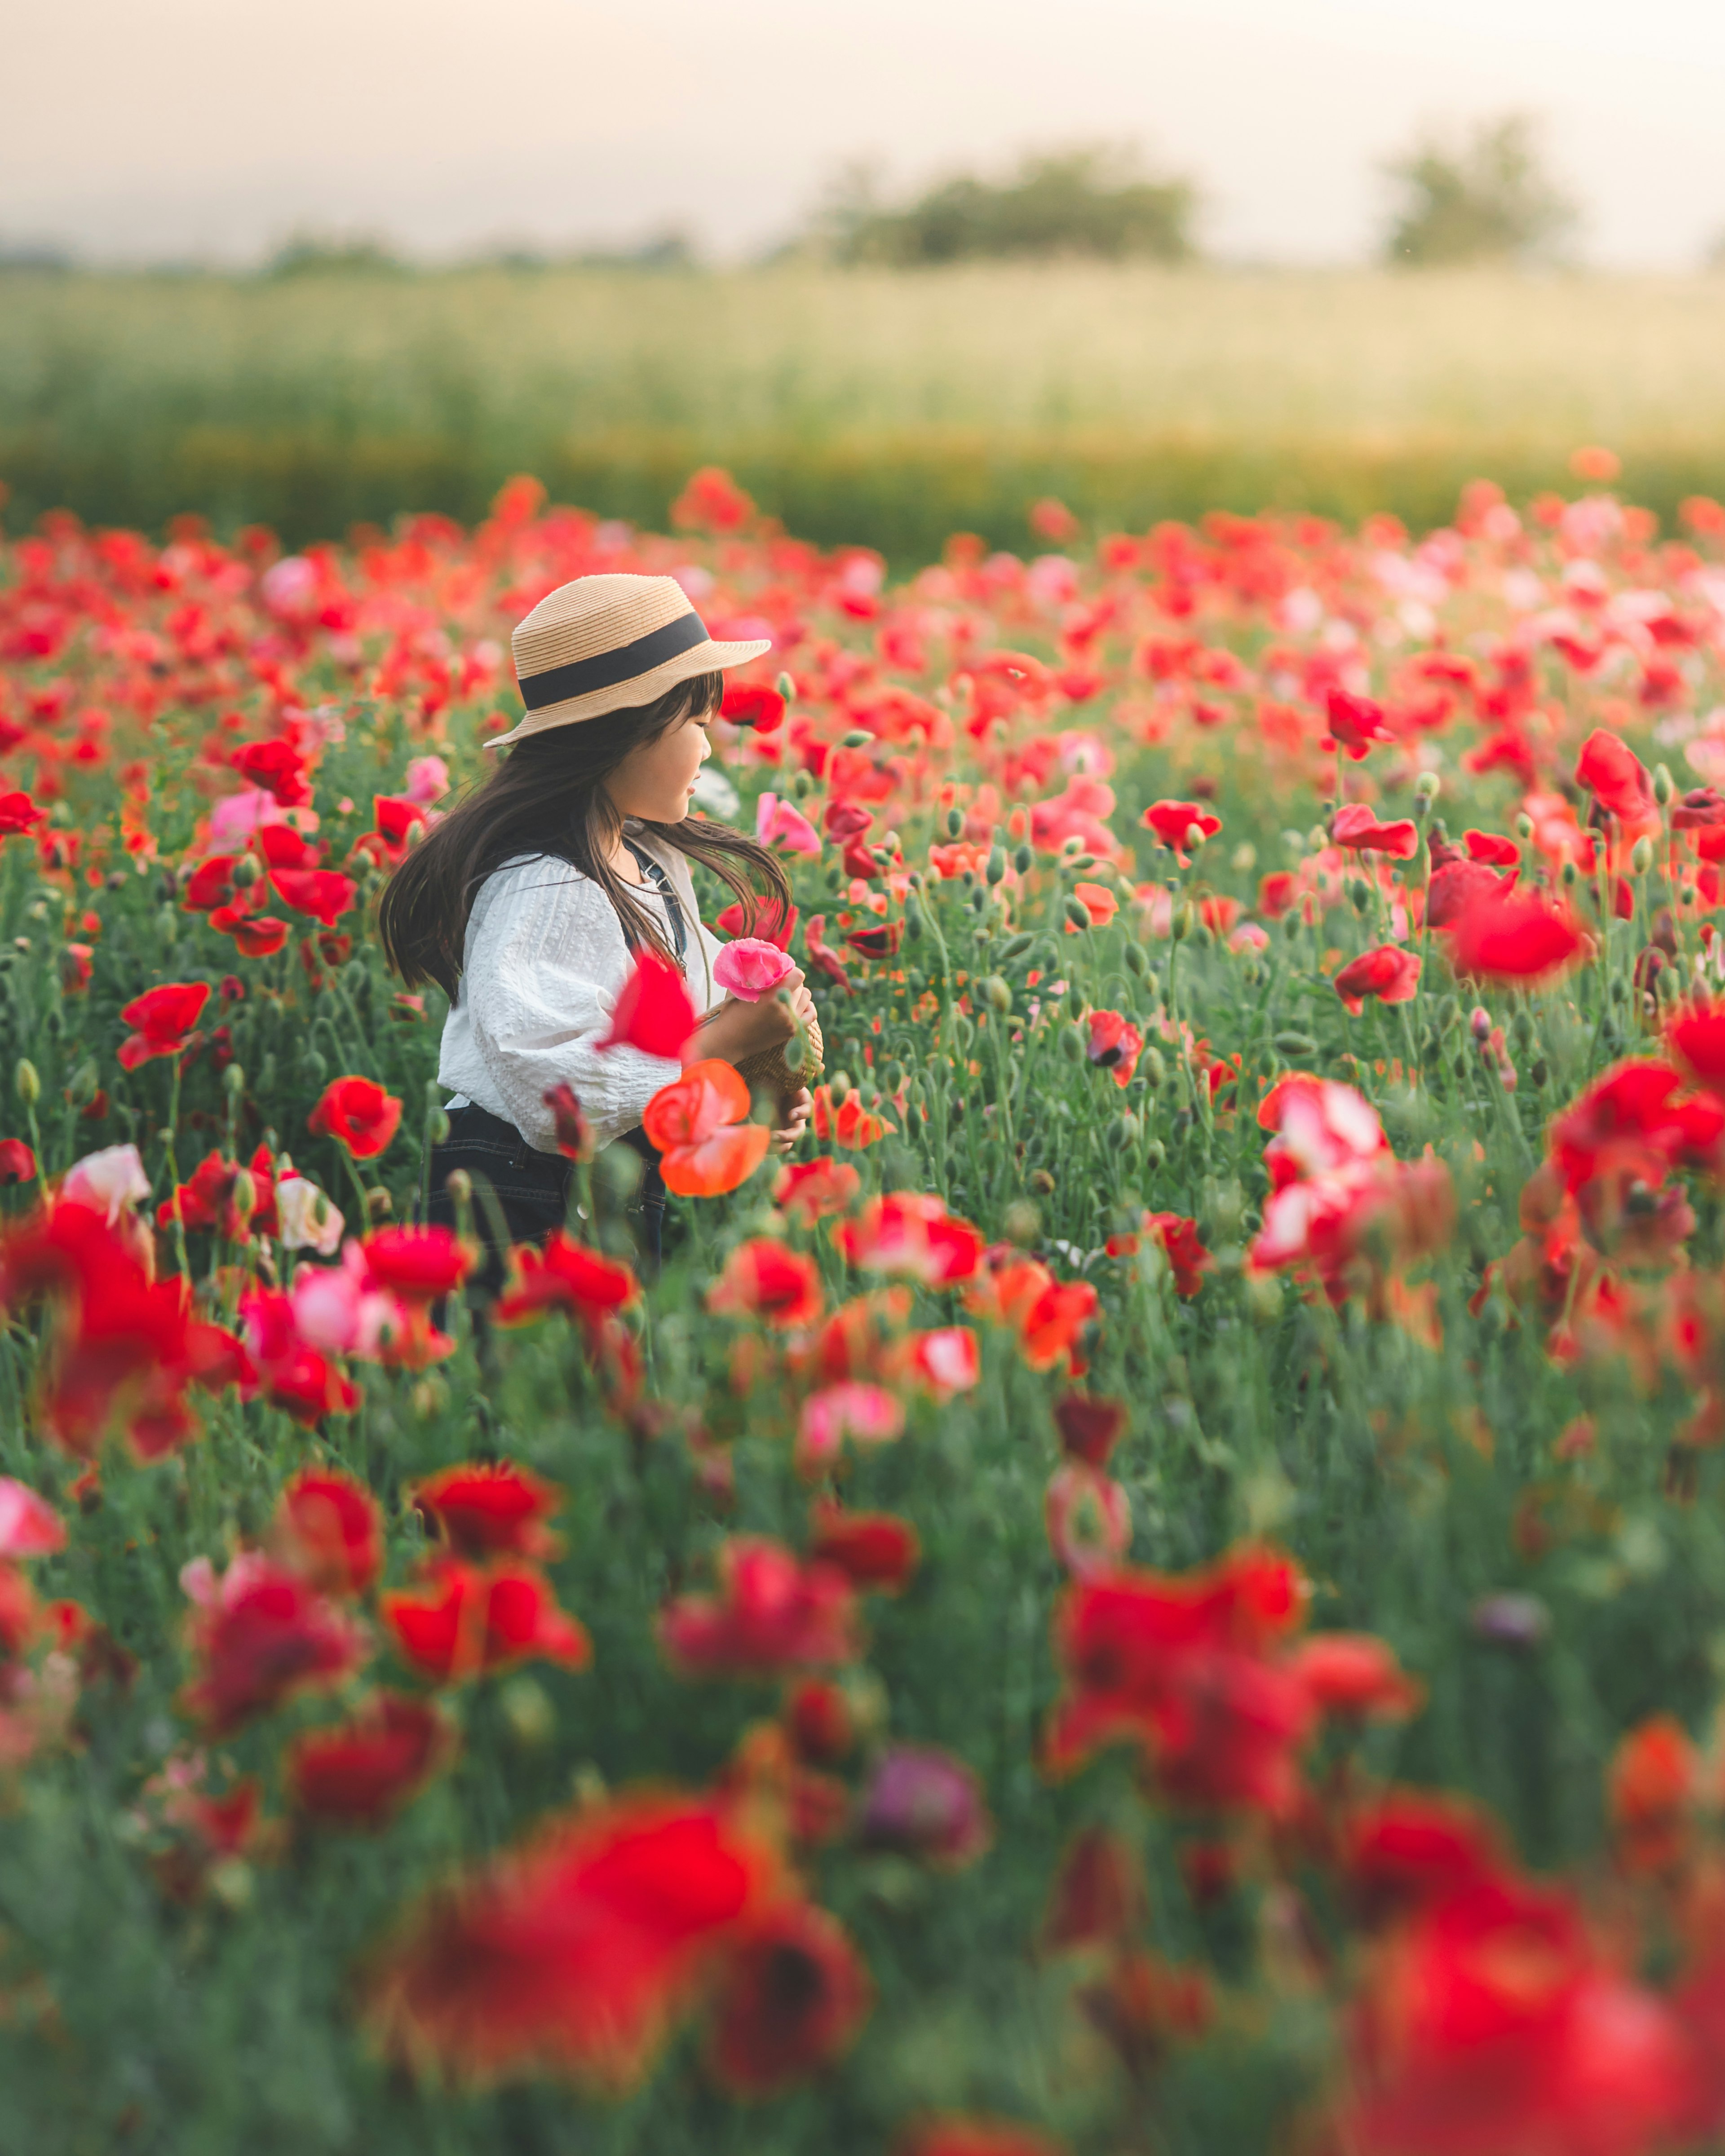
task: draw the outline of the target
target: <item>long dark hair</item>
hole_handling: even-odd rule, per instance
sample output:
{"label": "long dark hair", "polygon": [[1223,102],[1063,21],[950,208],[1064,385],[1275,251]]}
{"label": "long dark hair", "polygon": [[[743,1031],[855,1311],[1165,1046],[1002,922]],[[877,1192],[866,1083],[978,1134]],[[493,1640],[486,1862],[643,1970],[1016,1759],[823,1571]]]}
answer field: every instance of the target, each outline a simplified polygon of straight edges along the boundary
{"label": "long dark hair", "polygon": [[[664,929],[612,866],[608,856],[624,822],[603,783],[633,749],[655,742],[682,720],[717,710],[724,678],[716,672],[687,679],[651,703],[528,736],[408,855],[383,891],[377,919],[387,963],[409,988],[435,983],[454,1000],[458,992],[468,919],[480,885],[506,861],[523,855],[563,860],[598,885],[614,905],[630,946],[646,945],[671,960]],[[762,885],[768,899],[788,908],[791,893],[781,865],[762,846],[721,824],[693,817],[675,824],[644,822],[642,829],[711,870],[746,906]]]}

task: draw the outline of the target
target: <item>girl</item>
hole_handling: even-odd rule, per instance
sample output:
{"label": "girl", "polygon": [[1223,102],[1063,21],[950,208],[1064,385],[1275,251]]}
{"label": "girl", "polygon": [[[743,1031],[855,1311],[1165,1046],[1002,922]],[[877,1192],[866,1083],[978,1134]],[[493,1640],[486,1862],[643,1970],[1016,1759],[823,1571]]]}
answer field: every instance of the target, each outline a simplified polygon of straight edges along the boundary
{"label": "girl", "polygon": [[[454,1222],[446,1178],[460,1167],[492,1185],[511,1240],[540,1240],[565,1221],[570,1163],[556,1150],[556,1120],[546,1095],[566,1083],[579,1099],[598,1147],[622,1137],[643,1154],[642,1243],[656,1260],[665,1200],[654,1150],[640,1129],[643,1110],[681,1065],[629,1046],[600,1048],[637,952],[649,947],[681,968],[700,1022],[682,1062],[714,1056],[734,1062],[783,1045],[814,1009],[800,970],[787,976],[788,1002],[727,998],[712,978],[717,943],[699,919],[688,862],[701,862],[747,906],[762,886],[767,904],[788,907],[791,895],[780,864],[750,839],[687,813],[723,688],[722,670],[763,654],[768,641],[715,643],[674,578],[615,574],[583,577],[553,590],[515,629],[512,642],[526,717],[493,746],[513,745],[501,768],[426,835],[392,877],[379,909],[381,942],[388,963],[409,987],[434,982],[450,996],[438,1081],[451,1090],[449,1140],[433,1151],[431,1219]],[[807,1090],[793,1097],[775,1148],[788,1150],[810,1112]],[[475,1219],[490,1249],[485,1276],[495,1286],[503,1264],[487,1207]]]}

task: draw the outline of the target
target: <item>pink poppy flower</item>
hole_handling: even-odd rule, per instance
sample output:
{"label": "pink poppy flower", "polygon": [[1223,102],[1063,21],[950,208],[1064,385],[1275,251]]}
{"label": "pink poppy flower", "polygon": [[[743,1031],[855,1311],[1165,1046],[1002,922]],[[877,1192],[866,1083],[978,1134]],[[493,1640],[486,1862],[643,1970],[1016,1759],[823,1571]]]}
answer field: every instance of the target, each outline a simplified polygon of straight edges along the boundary
{"label": "pink poppy flower", "polygon": [[714,964],[714,976],[718,983],[740,999],[752,1003],[771,993],[794,967],[789,955],[770,942],[745,936],[724,945]]}

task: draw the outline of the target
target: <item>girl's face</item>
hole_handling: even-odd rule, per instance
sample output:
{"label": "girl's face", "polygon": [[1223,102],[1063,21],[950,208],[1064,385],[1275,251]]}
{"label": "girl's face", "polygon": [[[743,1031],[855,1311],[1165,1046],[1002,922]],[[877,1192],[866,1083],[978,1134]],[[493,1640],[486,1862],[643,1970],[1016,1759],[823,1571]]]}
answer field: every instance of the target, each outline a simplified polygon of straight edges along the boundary
{"label": "girl's face", "polygon": [[696,778],[712,748],[707,729],[709,714],[681,719],[651,742],[634,747],[604,781],[606,793],[620,816],[675,825],[687,816]]}

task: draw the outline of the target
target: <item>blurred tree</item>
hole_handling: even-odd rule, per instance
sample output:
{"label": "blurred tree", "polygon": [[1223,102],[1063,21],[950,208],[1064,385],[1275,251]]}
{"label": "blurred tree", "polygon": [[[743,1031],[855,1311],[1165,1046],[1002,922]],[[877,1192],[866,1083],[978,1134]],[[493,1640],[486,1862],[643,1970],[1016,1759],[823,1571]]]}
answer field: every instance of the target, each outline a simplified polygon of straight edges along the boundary
{"label": "blurred tree", "polygon": [[1529,262],[1554,257],[1579,221],[1578,209],[1543,170],[1536,122],[1527,115],[1511,115],[1478,124],[1466,140],[1444,143],[1430,136],[1384,169],[1403,191],[1403,203],[1384,242],[1384,259],[1394,265],[1431,266],[1482,262]]}
{"label": "blurred tree", "polygon": [[1095,146],[1029,154],[1002,181],[956,175],[899,208],[882,204],[872,167],[854,165],[842,172],[815,223],[814,238],[822,251],[839,261],[908,266],[981,258],[1025,258],[1083,255],[1113,259],[1136,257],[1178,262],[1193,258],[1196,191],[1183,177],[1150,177],[1131,148]]}
{"label": "blurred tree", "polygon": [[341,236],[300,231],[288,239],[268,261],[264,275],[275,280],[330,275],[396,275],[406,274],[408,265],[379,238],[364,235]]}

